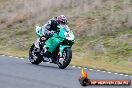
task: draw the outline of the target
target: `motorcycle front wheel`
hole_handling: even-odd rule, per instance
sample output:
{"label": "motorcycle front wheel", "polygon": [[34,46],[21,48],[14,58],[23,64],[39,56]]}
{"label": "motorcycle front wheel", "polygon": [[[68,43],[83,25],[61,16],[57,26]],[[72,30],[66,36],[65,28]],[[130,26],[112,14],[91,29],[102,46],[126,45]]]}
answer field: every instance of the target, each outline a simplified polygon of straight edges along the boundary
{"label": "motorcycle front wheel", "polygon": [[58,61],[57,64],[60,69],[64,69],[70,64],[72,56],[72,52],[71,48],[65,48],[62,54],[62,58],[64,59],[61,63],[59,60],[61,58],[58,58]]}

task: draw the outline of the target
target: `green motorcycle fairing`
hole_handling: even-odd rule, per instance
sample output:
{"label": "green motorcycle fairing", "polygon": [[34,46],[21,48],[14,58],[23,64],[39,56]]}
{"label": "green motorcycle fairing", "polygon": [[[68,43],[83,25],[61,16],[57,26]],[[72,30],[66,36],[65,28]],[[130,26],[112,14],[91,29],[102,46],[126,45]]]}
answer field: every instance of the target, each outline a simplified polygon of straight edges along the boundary
{"label": "green motorcycle fairing", "polygon": [[60,45],[59,50],[61,52],[63,52],[66,47],[72,47],[68,45]]}
{"label": "green motorcycle fairing", "polygon": [[[47,50],[52,53],[52,51],[53,53],[55,49],[59,46],[59,51],[62,52],[63,52],[63,50],[67,47],[71,47],[73,45],[74,41],[74,35],[72,31],[68,30],[64,27],[61,25],[60,25],[57,27],[61,30],[59,30],[59,33],[57,33],[53,34],[51,38],[48,39],[45,43]],[[69,37],[69,41],[68,39],[67,33],[68,34],[69,32],[71,34],[73,38],[72,37],[71,41]],[[68,41],[68,43],[69,44],[62,44],[63,41],[67,41],[66,42]]]}
{"label": "green motorcycle fairing", "polygon": [[52,38],[50,38],[45,42],[47,50],[52,53],[63,40],[62,38],[50,37]]}

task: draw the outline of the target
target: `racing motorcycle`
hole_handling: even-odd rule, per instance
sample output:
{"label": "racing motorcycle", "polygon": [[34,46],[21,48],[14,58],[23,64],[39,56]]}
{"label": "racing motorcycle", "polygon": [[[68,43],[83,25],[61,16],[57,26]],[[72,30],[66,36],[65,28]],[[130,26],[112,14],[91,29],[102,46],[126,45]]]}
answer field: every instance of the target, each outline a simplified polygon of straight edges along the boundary
{"label": "racing motorcycle", "polygon": [[44,49],[40,50],[41,49],[34,47],[37,46],[34,42],[29,51],[29,60],[32,64],[36,64],[37,65],[43,61],[43,62],[47,62],[57,64],[59,68],[63,69],[67,67],[71,61],[72,57],[72,52],[71,48],[74,43],[75,39],[74,33],[71,31],[67,25],[58,25],[58,31],[50,34],[52,36],[50,37],[46,40],[42,46],[45,50],[46,48],[46,53]]}

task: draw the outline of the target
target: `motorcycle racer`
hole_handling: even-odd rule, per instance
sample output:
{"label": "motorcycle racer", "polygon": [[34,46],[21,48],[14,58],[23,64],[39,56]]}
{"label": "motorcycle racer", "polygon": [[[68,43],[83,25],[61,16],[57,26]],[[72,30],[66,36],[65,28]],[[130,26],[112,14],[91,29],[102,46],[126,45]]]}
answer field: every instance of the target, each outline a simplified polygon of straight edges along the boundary
{"label": "motorcycle racer", "polygon": [[36,32],[38,36],[39,34],[38,38],[39,37],[35,43],[36,48],[40,49],[40,52],[43,48],[45,53],[46,52],[46,48],[44,47],[42,47],[44,43],[47,39],[51,37],[50,34],[56,33],[58,29],[57,26],[60,24],[66,25],[67,24],[67,20],[66,16],[62,15],[56,17],[54,17],[51,19],[45,24],[41,27],[40,26],[36,26]]}

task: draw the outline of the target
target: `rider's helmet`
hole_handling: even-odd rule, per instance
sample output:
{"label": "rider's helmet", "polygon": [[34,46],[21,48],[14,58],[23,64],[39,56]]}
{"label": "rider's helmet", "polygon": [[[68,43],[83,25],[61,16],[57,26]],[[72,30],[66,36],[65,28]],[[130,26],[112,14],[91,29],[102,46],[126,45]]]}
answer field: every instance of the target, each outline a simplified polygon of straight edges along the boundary
{"label": "rider's helmet", "polygon": [[66,16],[62,15],[61,15],[57,17],[58,22],[61,24],[67,24],[67,20]]}

